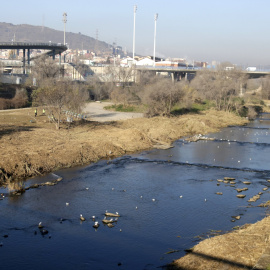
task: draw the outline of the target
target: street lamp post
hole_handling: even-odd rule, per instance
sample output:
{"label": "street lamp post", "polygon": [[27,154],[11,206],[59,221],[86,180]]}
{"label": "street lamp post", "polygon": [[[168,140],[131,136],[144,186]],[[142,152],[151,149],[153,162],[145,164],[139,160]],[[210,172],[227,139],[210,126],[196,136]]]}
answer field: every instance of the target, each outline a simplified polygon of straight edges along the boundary
{"label": "street lamp post", "polygon": [[137,5],[134,5],[134,21],[133,36],[133,63],[134,65],[135,50],[135,27],[136,17]]}
{"label": "street lamp post", "polygon": [[153,64],[155,67],[155,58],[156,44],[156,24],[158,16],[158,14],[156,13],[154,18],[155,22],[154,35],[154,49],[153,58],[154,64]]}
{"label": "street lamp post", "polygon": [[63,14],[64,29],[64,45],[66,45],[65,36],[65,32],[66,28],[65,30],[66,26],[67,18],[66,19],[67,15],[67,14],[65,11]]}

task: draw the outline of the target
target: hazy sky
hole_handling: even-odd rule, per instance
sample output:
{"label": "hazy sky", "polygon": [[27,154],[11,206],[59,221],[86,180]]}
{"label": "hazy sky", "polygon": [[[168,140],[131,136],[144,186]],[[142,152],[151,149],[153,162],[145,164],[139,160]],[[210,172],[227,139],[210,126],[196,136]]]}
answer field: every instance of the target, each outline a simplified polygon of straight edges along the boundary
{"label": "hazy sky", "polygon": [[229,61],[235,64],[250,65],[248,66],[270,64],[270,0],[145,0],[64,0],[48,0],[44,1],[32,0],[13,0],[2,3],[0,11],[0,21],[15,24],[29,24],[49,27],[58,30],[64,30],[63,13],[67,12],[66,32],[81,33],[95,38],[97,28],[99,40],[105,41],[111,44],[114,42],[132,53],[133,37],[133,6],[137,4],[136,21],[136,53],[144,55],[153,55],[154,39],[154,15],[158,12],[156,44],[156,56],[167,57],[182,57],[190,60],[209,61]]}

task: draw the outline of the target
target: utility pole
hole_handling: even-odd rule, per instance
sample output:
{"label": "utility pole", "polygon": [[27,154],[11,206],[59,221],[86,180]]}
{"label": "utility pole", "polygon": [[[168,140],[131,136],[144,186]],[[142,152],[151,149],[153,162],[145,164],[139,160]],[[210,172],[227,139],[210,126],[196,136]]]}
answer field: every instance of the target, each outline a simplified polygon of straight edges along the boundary
{"label": "utility pole", "polygon": [[158,16],[158,14],[156,13],[154,18],[155,22],[154,35],[154,53],[153,58],[154,64],[153,64],[155,68],[155,57],[156,43],[156,24]]}
{"label": "utility pole", "polygon": [[136,17],[137,5],[134,5],[134,23],[133,27],[134,25],[133,32],[133,65],[134,63],[134,62],[135,58],[134,60],[135,54],[135,27]]}
{"label": "utility pole", "polygon": [[64,29],[64,45],[66,45],[65,35],[66,27],[67,18],[65,17],[67,17],[67,13],[65,11],[63,14]]}

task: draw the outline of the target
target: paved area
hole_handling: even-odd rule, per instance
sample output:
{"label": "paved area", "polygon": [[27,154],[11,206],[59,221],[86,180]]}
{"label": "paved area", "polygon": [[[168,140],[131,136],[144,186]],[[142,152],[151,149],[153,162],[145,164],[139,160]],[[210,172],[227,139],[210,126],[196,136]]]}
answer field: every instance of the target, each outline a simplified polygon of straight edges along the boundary
{"label": "paved area", "polygon": [[135,118],[139,118],[143,117],[143,113],[135,113],[117,112],[105,110],[104,107],[107,106],[111,105],[114,103],[104,102],[90,102],[92,103],[87,103],[83,111],[84,114],[87,115],[88,119],[89,120],[101,122],[115,121],[119,120],[123,120]]}

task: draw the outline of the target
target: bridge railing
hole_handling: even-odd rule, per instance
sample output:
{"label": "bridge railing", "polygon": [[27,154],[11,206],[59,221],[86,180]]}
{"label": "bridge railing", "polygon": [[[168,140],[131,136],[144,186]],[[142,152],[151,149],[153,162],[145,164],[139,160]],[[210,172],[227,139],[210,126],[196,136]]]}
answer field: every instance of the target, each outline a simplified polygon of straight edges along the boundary
{"label": "bridge railing", "polygon": [[34,43],[28,42],[30,43],[22,42],[0,42],[0,46],[46,46],[61,47],[65,46],[64,44],[60,43],[50,43],[52,42],[44,43]]}

